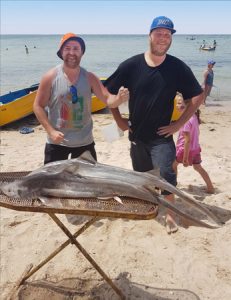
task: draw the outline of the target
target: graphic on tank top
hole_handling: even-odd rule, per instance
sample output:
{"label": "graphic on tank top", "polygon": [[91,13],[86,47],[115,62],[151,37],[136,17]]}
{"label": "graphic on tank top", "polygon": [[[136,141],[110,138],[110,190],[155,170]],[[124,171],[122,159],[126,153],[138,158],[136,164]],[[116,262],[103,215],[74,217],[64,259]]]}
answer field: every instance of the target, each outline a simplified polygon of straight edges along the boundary
{"label": "graphic on tank top", "polygon": [[84,103],[84,99],[83,97],[78,95],[77,97],[77,101],[75,100],[76,103],[72,103],[72,96],[71,92],[69,92],[65,95],[59,95],[58,98],[58,103],[60,104],[59,111],[59,118],[57,119],[57,123],[56,125],[57,129],[68,129],[73,128],[81,130],[83,127],[83,121]]}

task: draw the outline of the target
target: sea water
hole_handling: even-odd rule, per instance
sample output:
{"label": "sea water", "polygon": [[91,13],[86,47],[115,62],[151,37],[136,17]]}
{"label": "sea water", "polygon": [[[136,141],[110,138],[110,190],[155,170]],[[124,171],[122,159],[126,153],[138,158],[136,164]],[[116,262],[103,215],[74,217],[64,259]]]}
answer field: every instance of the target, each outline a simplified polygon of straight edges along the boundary
{"label": "sea water", "polygon": [[[62,62],[56,55],[60,41],[61,35],[1,35],[1,58],[0,95],[35,84],[40,82],[42,75],[51,68]],[[194,35],[192,40],[190,35],[173,35],[173,41],[168,53],[179,58],[189,65],[199,82],[202,83],[203,79],[203,73],[207,67],[207,60],[212,59],[216,61],[214,68],[214,87],[210,99],[215,101],[231,101],[231,35]],[[82,35],[86,45],[86,51],[80,64],[89,71],[93,72],[99,77],[107,77],[112,74],[121,62],[130,57],[139,53],[143,53],[148,47],[148,35]],[[212,45],[215,39],[217,43],[216,51],[208,51],[198,50],[204,39],[207,45]],[[29,50],[26,54],[26,46]]]}

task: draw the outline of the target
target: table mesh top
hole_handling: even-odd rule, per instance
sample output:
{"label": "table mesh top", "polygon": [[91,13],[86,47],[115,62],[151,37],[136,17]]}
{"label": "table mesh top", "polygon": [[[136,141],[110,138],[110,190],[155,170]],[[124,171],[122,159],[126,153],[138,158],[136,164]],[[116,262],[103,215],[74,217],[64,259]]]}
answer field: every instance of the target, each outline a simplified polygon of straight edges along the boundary
{"label": "table mesh top", "polygon": [[[112,198],[110,199],[103,200],[96,198],[83,198],[79,199],[59,198],[50,198],[51,200],[50,204],[48,205],[43,204],[39,199],[27,199],[8,197],[0,192],[0,206],[20,211],[24,211],[67,214],[86,215],[92,216],[113,217],[117,218],[140,219],[151,219],[156,217],[158,213],[158,206],[144,200],[126,197],[120,197],[122,204]],[[31,172],[25,171],[21,171],[17,172],[0,172],[0,183],[5,182],[11,182],[29,174]]]}

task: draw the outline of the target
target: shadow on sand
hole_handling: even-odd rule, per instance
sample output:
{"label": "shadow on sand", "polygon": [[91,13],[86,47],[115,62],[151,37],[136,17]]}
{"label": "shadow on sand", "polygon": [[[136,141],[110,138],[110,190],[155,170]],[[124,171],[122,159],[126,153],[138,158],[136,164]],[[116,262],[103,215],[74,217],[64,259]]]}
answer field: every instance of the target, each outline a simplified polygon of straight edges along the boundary
{"label": "shadow on sand", "polygon": [[32,114],[30,115],[25,117],[17,121],[13,122],[9,124],[7,124],[1,127],[1,130],[10,131],[19,131],[21,127],[25,127],[26,126],[30,128],[34,128],[39,125],[39,123],[37,119],[34,114]]}
{"label": "shadow on sand", "polygon": [[[49,299],[50,300],[98,300],[118,300],[120,298],[109,285],[102,280],[92,279],[67,278],[56,283],[51,281],[34,281],[25,283],[21,288],[18,294],[18,300],[30,300],[34,299],[39,300]],[[200,300],[200,298],[192,291],[181,289],[171,289],[157,288],[133,282],[128,277],[132,276],[128,273],[122,273],[113,281],[123,293],[127,300],[137,299],[144,300],[175,300],[179,299],[184,300]]]}

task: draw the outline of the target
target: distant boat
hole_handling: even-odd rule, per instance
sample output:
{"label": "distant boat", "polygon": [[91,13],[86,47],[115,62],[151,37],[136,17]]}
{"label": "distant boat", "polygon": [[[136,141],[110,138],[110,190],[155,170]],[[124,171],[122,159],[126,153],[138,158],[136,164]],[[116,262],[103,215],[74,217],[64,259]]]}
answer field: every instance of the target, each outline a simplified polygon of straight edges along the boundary
{"label": "distant boat", "polygon": [[[33,105],[37,92],[39,84],[35,84],[31,86],[23,89],[10,92],[4,95],[0,96],[0,127],[5,125],[21,119],[33,113]],[[105,108],[106,108],[106,104],[95,96],[96,95],[92,94],[92,106],[91,111],[92,113],[97,112]],[[104,82],[106,78],[100,78],[101,81]]]}
{"label": "distant boat", "polygon": [[212,51],[214,51],[216,48],[216,46],[203,46],[199,48],[199,50]]}
{"label": "distant boat", "polygon": [[190,40],[195,40],[196,39],[193,35],[192,37],[191,35]]}

